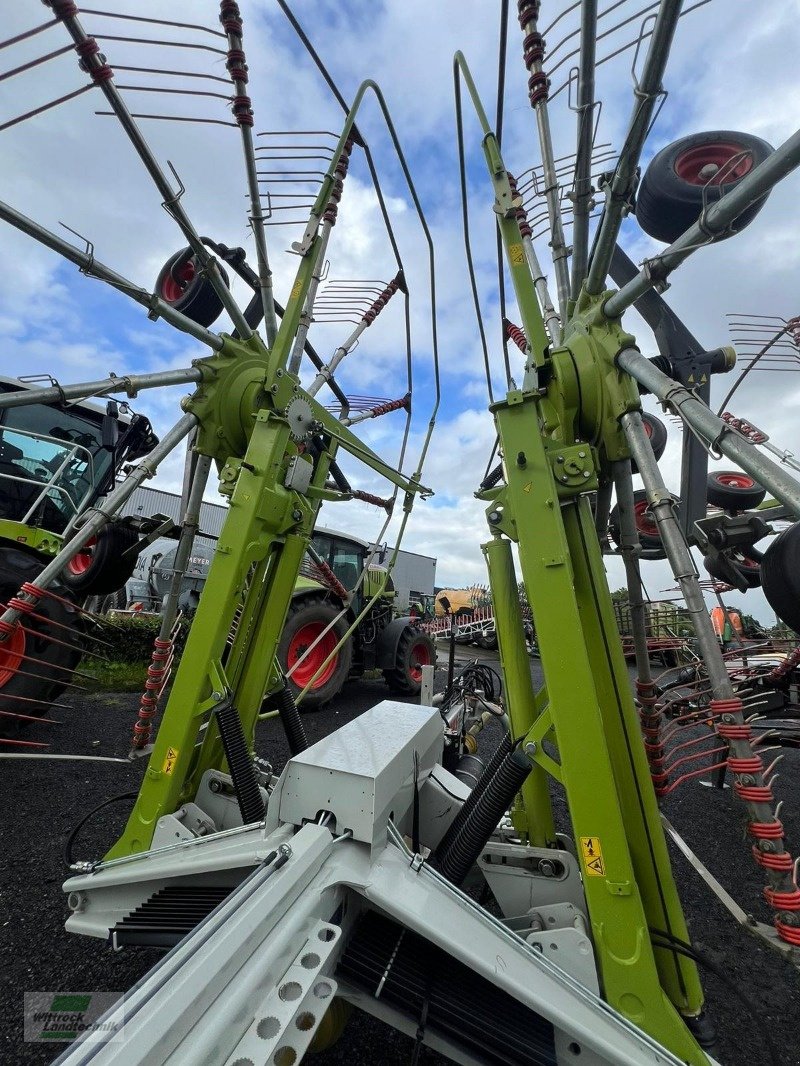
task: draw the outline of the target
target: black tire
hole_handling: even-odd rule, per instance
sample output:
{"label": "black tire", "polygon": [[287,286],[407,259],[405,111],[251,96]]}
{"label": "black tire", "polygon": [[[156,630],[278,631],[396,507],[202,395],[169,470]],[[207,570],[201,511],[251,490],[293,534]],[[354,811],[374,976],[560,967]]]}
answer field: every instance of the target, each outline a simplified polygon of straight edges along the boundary
{"label": "black tire", "polygon": [[[636,205],[636,217],[642,229],[657,240],[672,243],[697,221],[705,205],[712,204],[738,185],[742,179],[773,152],[773,147],[759,137],[732,131],[714,131],[681,138],[661,150],[650,162],[639,186]],[[740,214],[726,236],[742,231],[756,216],[767,199],[765,195]],[[715,177],[703,170],[713,165],[722,176],[722,184],[713,184]]]}
{"label": "black tire", "polygon": [[[177,310],[202,326],[210,326],[219,316],[223,310],[222,301],[206,276],[199,273],[197,260],[188,247],[178,252],[167,261],[158,276],[155,288],[156,295]],[[218,264],[226,285],[229,286],[229,278],[223,267]]]}
{"label": "black tire", "polygon": [[436,661],[436,648],[432,637],[409,624],[402,633],[397,647],[393,669],[383,671],[384,678],[391,691],[404,695],[416,695],[420,692],[422,678],[421,665],[434,665]]}
{"label": "black tire", "polygon": [[[761,565],[763,558],[762,553],[754,548],[749,548],[745,551],[731,550],[725,555],[735,571],[743,577],[749,589],[761,587],[762,582],[762,574]],[[719,556],[704,556],[704,567],[711,576],[720,581],[728,584],[728,579],[723,570],[718,564]]]}
{"label": "black tire", "polygon": [[707,478],[707,502],[728,511],[741,511],[756,508],[766,497],[767,489],[746,473],[739,471],[710,471]]}
{"label": "black tire", "polygon": [[[650,440],[654,455],[657,461],[661,458],[665,450],[668,439],[668,432],[665,424],[658,418],[648,412],[642,412],[642,419],[645,430]],[[639,473],[635,460],[631,459],[631,466],[632,473],[637,474]]]}
{"label": "black tire", "polygon": [[[658,550],[659,556],[650,556],[650,558],[660,558],[663,550],[660,537],[654,520],[647,510],[647,496],[645,490],[635,490],[634,495],[634,507],[636,514],[636,524],[642,549],[651,550]],[[621,547],[621,535],[619,511],[619,507],[617,503],[612,509],[609,516],[609,532],[612,540],[616,547]],[[642,559],[648,557],[642,555]]]}
{"label": "black tire", "polygon": [[784,623],[800,634],[800,523],[795,523],[778,536],[769,546],[762,557],[761,574],[763,592],[770,606]]}
{"label": "black tire", "polygon": [[489,635],[483,634],[478,637],[475,642],[479,647],[485,650],[496,650],[498,646],[498,642],[496,632]]}
{"label": "black tire", "polygon": [[[293,599],[278,647],[278,661],[285,675],[319,633],[340,613],[341,607],[318,596],[305,596]],[[297,706],[301,712],[319,709],[338,694],[349,676],[352,659],[352,640],[348,640]],[[287,681],[293,696],[297,698],[317,668],[348,629],[347,618],[342,616]]]}
{"label": "black tire", "polygon": [[[0,735],[13,736],[26,724],[10,716],[18,713],[38,718],[46,714],[52,703],[64,690],[81,658],[81,651],[64,645],[70,644],[80,648],[84,627],[77,609],[70,604],[70,592],[57,582],[50,587],[64,602],[45,595],[34,610],[41,617],[23,616],[24,633],[21,629],[0,647],[0,710],[8,713],[0,715]],[[5,605],[11,597],[15,596],[24,582],[35,582],[45,564],[42,559],[30,553],[0,544],[0,601]],[[23,654],[39,661],[33,662],[22,659]]]}
{"label": "black tire", "polygon": [[105,614],[113,610],[125,610],[127,606],[127,592],[124,586],[102,598],[101,604],[101,613]]}
{"label": "black tire", "polygon": [[78,597],[105,596],[122,588],[133,574],[137,561],[137,554],[123,555],[136,545],[139,537],[126,526],[112,523],[101,528],[94,540],[67,564],[60,580]]}

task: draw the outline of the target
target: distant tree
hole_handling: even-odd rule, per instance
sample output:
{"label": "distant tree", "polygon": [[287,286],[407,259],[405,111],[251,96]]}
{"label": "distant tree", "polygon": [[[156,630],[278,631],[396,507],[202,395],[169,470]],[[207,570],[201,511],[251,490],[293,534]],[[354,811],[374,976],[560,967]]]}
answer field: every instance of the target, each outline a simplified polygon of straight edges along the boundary
{"label": "distant tree", "polygon": [[620,588],[611,592],[611,598],[613,603],[627,603],[628,599],[628,592],[627,588]]}

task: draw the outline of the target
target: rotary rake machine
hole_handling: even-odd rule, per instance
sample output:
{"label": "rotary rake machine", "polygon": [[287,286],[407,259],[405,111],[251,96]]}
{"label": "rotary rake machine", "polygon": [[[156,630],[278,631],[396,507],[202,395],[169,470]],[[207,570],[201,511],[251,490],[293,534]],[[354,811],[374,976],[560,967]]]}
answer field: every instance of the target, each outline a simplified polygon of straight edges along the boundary
{"label": "rotary rake machine", "polygon": [[[577,98],[577,149],[571,185],[572,247],[568,248],[550,119],[551,87],[537,1],[520,0],[517,8],[536,124],[557,296],[551,299],[518,186],[510,177],[463,55],[454,65],[463,187],[466,194],[462,85],[473,103],[493,192],[499,243],[522,323],[511,327],[502,307],[506,392],[491,403],[501,460],[481,485],[491,537],[485,545],[503,673],[508,730],[472,789],[442,765],[444,723],[437,708],[384,702],[311,747],[273,661],[283,620],[320,500],[341,498],[333,464],[346,450],[404,492],[404,519],[422,483],[389,467],[352,434],[342,396],[337,419],[297,377],[332,222],[328,214],[349,144],[369,157],[354,120],[368,87],[362,86],[332,151],[300,240],[298,273],[285,309],[276,309],[263,231],[278,201],[262,212],[253,154],[240,13],[234,3],[221,3],[226,62],[234,84],[233,113],[243,141],[257,257],[253,311],[238,310],[218,262],[241,266],[242,255],[199,238],[115,87],[115,73],[70,0],[49,0],[54,19],[68,31],[87,75],[122,123],[190,247],[169,266],[161,294],[143,291],[3,203],[0,216],[208,346],[212,352],[172,378],[198,384],[179,422],[14,603],[1,619],[9,636],[26,606],[47,596],[48,582],[171,448],[190,437],[187,527],[200,500],[199,482],[215,462],[231,509],[177,672],[136,804],[121,838],[101,861],[76,863],[67,884],[70,930],[108,940],[117,950],[146,944],[171,950],[60,1062],[290,1065],[336,1040],[353,1004],[415,1038],[414,1062],[424,1044],[462,1063],[708,1064],[716,1060],[698,972],[671,869],[656,798],[679,782],[687,745],[700,747],[706,769],[724,764],[748,813],[748,828],[776,921],[763,935],[790,952],[800,939],[800,895],[739,680],[729,672],[710,623],[685,533],[691,510],[665,487],[641,412],[640,389],[647,389],[690,427],[689,441],[713,447],[767,487],[790,518],[800,516],[800,490],[793,477],[710,411],[702,396],[711,373],[730,369],[730,352],[674,343],[680,325],[654,290],[695,250],[733,233],[776,183],[800,163],[800,134],[747,167],[734,134],[708,159],[678,156],[700,198],[671,221],[686,228],[639,271],[616,251],[622,220],[632,207],[642,149],[663,95],[662,79],[682,4],[663,0],[629,16],[587,0],[561,11],[579,22],[549,54],[577,40],[578,68],[564,83]],[[706,699],[669,718],[669,690],[655,685],[647,655],[631,460],[643,479],[650,515],[683,594],[703,660],[697,679]],[[643,54],[628,132],[613,169],[594,188],[595,70],[615,53]],[[621,552],[626,566],[638,678],[632,693],[602,564],[613,488],[616,492]],[[276,701],[293,756],[278,776],[254,752],[254,726],[266,693]],[[232,318],[234,334],[215,334],[179,308],[199,279]],[[533,691],[512,544],[536,627],[545,683]],[[633,305],[651,318],[662,353],[655,362],[642,356],[620,318]],[[132,376],[74,387],[76,396],[148,387],[152,379]],[[653,9],[633,40],[600,53],[613,14],[618,32]],[[550,780],[564,789],[571,823],[557,830]],[[501,87],[504,79],[509,4],[501,5]],[[652,217],[661,202],[646,174],[640,191]],[[711,751],[692,735],[701,720],[713,726]],[[508,336],[523,348],[524,363],[513,376]],[[617,270],[630,273],[617,292],[606,290],[606,277]],[[596,197],[601,204],[593,247],[587,240]],[[334,306],[364,308],[338,287]],[[307,35],[279,1],[323,73]],[[333,386],[331,362],[315,369]],[[475,902],[481,884],[493,905]]]}

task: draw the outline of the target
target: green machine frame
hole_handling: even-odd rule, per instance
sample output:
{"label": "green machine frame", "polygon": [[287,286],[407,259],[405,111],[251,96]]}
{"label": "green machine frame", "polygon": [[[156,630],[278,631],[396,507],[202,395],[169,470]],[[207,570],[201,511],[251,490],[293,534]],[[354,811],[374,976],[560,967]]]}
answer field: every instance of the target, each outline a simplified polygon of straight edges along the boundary
{"label": "green machine frame", "polygon": [[[492,538],[485,546],[512,734],[535,764],[512,814],[517,831],[534,845],[545,846],[556,841],[548,782],[551,776],[566,792],[604,996],[609,1003],[689,1063],[708,1061],[684,1022],[700,1015],[704,999],[694,963],[652,943],[651,928],[687,941],[688,935],[670,864],[625,661],[616,634],[613,610],[588,493],[598,490],[603,474],[600,457],[612,462],[630,457],[619,419],[627,412],[641,410],[635,381],[615,366],[616,354],[633,346],[633,338],[599,313],[606,294],[580,297],[561,345],[551,348],[523,247],[516,211],[519,204],[462,55],[455,58],[482,123],[483,148],[495,193],[494,209],[528,344],[524,383],[492,405],[506,484],[482,491]],[[512,544],[517,544],[521,571],[536,630],[546,686],[534,693],[523,639]]]}

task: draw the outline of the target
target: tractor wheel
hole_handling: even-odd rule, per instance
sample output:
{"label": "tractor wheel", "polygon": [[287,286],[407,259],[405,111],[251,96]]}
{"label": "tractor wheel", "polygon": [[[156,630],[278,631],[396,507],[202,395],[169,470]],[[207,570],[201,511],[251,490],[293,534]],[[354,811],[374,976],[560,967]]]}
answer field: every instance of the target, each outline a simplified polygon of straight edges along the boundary
{"label": "tractor wheel", "polygon": [[[662,550],[661,539],[655,519],[648,510],[648,502],[645,490],[635,490],[634,495],[634,503],[635,523],[642,549]],[[609,516],[609,532],[612,540],[616,547],[621,547],[621,534],[619,510],[618,503],[612,509]],[[662,556],[647,556],[651,558]]]}
{"label": "tractor wheel", "polygon": [[[731,550],[728,554],[728,560],[736,572],[744,578],[748,588],[759,588],[762,582],[761,565],[763,554],[752,546],[745,551]],[[727,579],[724,573],[717,565],[717,556],[705,556],[704,565],[708,573],[717,580],[727,583]]]}
{"label": "tractor wheel", "polygon": [[800,634],[800,523],[795,523],[775,538],[764,553],[761,566],[762,585],[764,594],[771,608],[784,623]]}
{"label": "tractor wheel", "polygon": [[[292,602],[279,644],[278,658],[295,700],[348,629],[346,618],[340,618],[296,668],[291,670],[304,653],[341,610],[320,597],[303,597]],[[335,697],[342,688],[349,675],[352,658],[352,641],[348,641],[323,669],[298,706],[301,711],[318,709]]]}
{"label": "tractor wheel", "polygon": [[[642,229],[657,240],[672,243],[697,221],[706,205],[711,205],[739,184],[743,178],[772,153],[773,149],[766,141],[751,135],[729,131],[714,131],[684,137],[667,146],[653,157],[637,190],[636,217]],[[734,222],[726,236],[740,231],[754,219],[766,200],[766,195],[742,212]]]}
{"label": "tractor wheel", "polygon": [[384,678],[391,691],[404,695],[416,695],[420,692],[422,680],[422,666],[435,664],[436,660],[435,644],[431,637],[409,625],[402,633],[397,647],[393,669],[383,671]]}
{"label": "tractor wheel", "polygon": [[[13,736],[24,723],[12,716],[17,714],[38,717],[45,715],[51,704],[64,690],[81,658],[80,642],[83,626],[79,613],[69,602],[70,592],[57,583],[51,589],[61,600],[44,595],[32,614],[23,617],[20,624],[0,647],[0,712],[0,735]],[[35,555],[10,547],[0,546],[0,601],[5,606],[25,582],[35,582],[44,565]]]}
{"label": "tractor wheel", "polygon": [[[223,309],[223,303],[208,278],[199,272],[196,258],[188,246],[170,258],[159,273],[155,287],[156,295],[192,320],[203,326],[208,327],[218,318]],[[225,285],[229,285],[228,275],[222,266],[218,263]]]}
{"label": "tractor wheel", "polygon": [[[658,418],[648,412],[642,412],[642,421],[646,434],[650,440],[656,461],[662,457],[668,441],[668,433],[665,424]],[[635,460],[631,460],[631,471],[635,474],[639,473]]]}
{"label": "tractor wheel", "polygon": [[707,478],[707,497],[708,503],[728,511],[742,511],[757,507],[766,498],[766,489],[749,475],[739,471],[710,471]]}
{"label": "tractor wheel", "polygon": [[477,646],[485,650],[496,650],[498,646],[498,642],[496,632],[492,632],[491,634],[481,634],[476,640]]}
{"label": "tractor wheel", "polygon": [[135,546],[138,540],[137,534],[124,525],[112,523],[101,528],[96,537],[91,539],[67,565],[63,571],[61,580],[77,597],[105,596],[122,588],[133,574],[137,561],[137,554],[123,555]]}

